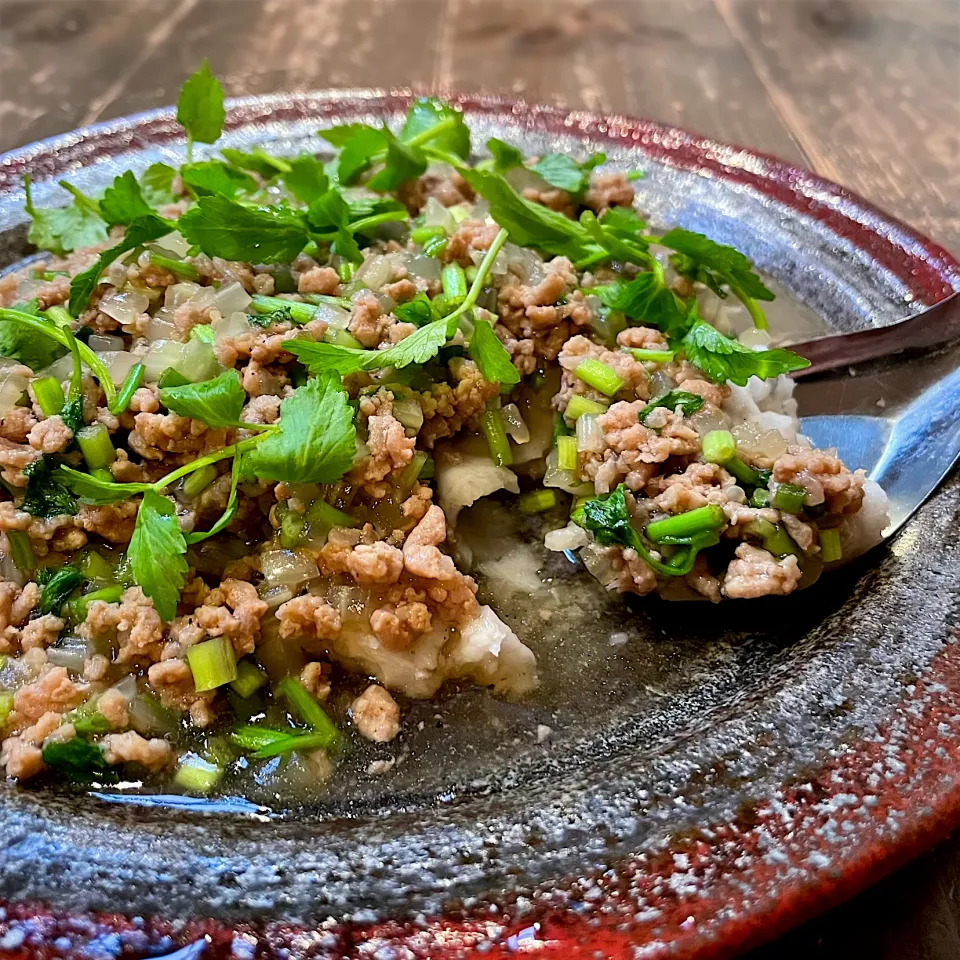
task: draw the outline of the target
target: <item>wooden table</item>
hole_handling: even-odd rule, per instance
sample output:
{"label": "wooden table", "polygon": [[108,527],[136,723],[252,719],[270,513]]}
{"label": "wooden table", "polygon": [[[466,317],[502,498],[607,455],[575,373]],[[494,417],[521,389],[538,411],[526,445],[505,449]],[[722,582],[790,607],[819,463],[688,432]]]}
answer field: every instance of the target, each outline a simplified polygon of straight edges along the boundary
{"label": "wooden table", "polygon": [[[363,0],[0,0],[0,150],[88,123],[172,102],[182,81],[206,55],[230,95],[339,86],[410,86],[425,90],[478,90],[541,101],[645,115],[780,155],[847,185],[960,253],[960,2],[954,0]],[[954,960],[960,956],[960,837],[956,837],[875,889],[752,956],[751,960],[822,957]]]}

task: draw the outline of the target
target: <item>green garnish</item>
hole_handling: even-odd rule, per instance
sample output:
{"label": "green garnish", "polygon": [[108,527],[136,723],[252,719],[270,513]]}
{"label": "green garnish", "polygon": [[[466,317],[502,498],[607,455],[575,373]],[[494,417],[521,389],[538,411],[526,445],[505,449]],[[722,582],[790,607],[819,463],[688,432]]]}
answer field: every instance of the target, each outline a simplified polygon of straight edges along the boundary
{"label": "green garnish", "polygon": [[130,224],[139,217],[154,214],[155,210],[145,200],[140,186],[131,170],[115,178],[112,185],[106,189],[100,203],[100,210],[104,219],[109,226]]}
{"label": "green garnish", "polygon": [[187,661],[193,674],[195,689],[200,692],[216,689],[236,680],[238,675],[234,650],[229,638],[225,636],[219,636],[190,646],[187,650]]}
{"label": "green garnish", "polygon": [[46,765],[69,780],[82,783],[101,782],[115,782],[118,778],[117,772],[106,762],[102,748],[86,741],[78,737],[64,742],[52,742],[43,748],[42,757]]}
{"label": "green garnish", "polygon": [[219,82],[211,73],[208,62],[205,58],[199,70],[190,77],[182,86],[177,103],[177,119],[187,134],[187,162],[191,162],[194,142],[211,144],[216,142],[221,134],[225,117],[223,91]]}
{"label": "green garnish", "polygon": [[135,581],[153,601],[159,615],[167,622],[175,618],[180,594],[189,568],[184,556],[187,545],[179,526],[173,502],[150,488],[144,492],[127,555]]}
{"label": "green garnish", "polygon": [[58,613],[61,607],[72,592],[84,582],[85,577],[80,569],[67,565],[56,570],[43,587],[38,605],[38,609],[41,614]]}
{"label": "green garnish", "polygon": [[679,406],[684,417],[688,417],[699,411],[704,405],[705,401],[703,397],[686,391],[672,390],[647,402],[646,406],[639,412],[638,419],[640,423],[644,423],[652,412],[658,408],[666,408],[673,412]]}
{"label": "green garnish", "polygon": [[485,320],[476,320],[468,347],[468,353],[476,363],[485,380],[492,383],[499,383],[504,386],[510,386],[520,382],[520,373],[514,365],[506,348],[497,336],[489,322]]}
{"label": "green garnish", "polygon": [[181,416],[196,419],[213,428],[237,426],[246,397],[237,372],[231,369],[210,380],[159,389],[159,400],[170,410]]}
{"label": "green garnish", "polygon": [[40,248],[60,256],[76,250],[100,244],[107,240],[107,231],[98,203],[61,180],[60,185],[74,196],[69,206],[57,208],[37,208],[33,205],[30,176],[24,176],[24,188],[26,196],[25,211],[32,219],[27,238],[29,242]]}

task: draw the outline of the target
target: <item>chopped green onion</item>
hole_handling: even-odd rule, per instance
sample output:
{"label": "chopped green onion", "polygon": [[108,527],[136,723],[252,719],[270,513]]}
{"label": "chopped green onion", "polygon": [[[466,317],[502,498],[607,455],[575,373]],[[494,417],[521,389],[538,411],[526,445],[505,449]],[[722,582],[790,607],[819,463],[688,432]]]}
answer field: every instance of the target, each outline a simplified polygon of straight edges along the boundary
{"label": "chopped green onion", "polygon": [[341,329],[328,328],[325,332],[323,338],[324,341],[338,346],[347,347],[354,349],[361,349],[363,345],[345,330]]}
{"label": "chopped green onion", "polygon": [[72,324],[74,319],[66,308],[60,305],[49,307],[43,314],[56,325],[59,327]]}
{"label": "chopped green onion", "polygon": [[187,653],[187,660],[194,678],[196,692],[212,690],[229,683],[237,678],[237,666],[233,647],[228,637],[220,636],[202,642],[188,648]]}
{"label": "chopped green onion", "polygon": [[105,468],[116,459],[116,453],[106,426],[101,423],[96,423],[82,428],[77,432],[76,439],[86,462],[91,470]]}
{"label": "chopped green onion", "polygon": [[96,468],[91,471],[91,475],[97,479],[106,482],[114,482],[114,478],[110,470],[106,468]]}
{"label": "chopped green onion", "polygon": [[427,256],[437,258],[444,252],[449,242],[446,237],[437,236],[429,239],[422,245],[422,253]]}
{"label": "chopped green onion", "polygon": [[819,529],[819,538],[821,549],[822,559],[825,563],[829,563],[839,561],[843,556],[840,533],[838,529],[835,528]]}
{"label": "chopped green onion", "polygon": [[749,501],[749,506],[756,508],[766,508],[770,506],[770,495],[768,490],[763,487],[757,487],[753,492]]}
{"label": "chopped green onion", "polygon": [[190,338],[204,343],[213,344],[215,341],[215,333],[211,324],[199,324],[190,329]]}
{"label": "chopped green onion", "polygon": [[468,285],[464,270],[457,262],[445,264],[441,272],[441,280],[444,296],[451,301],[464,299],[468,291]]}
{"label": "chopped green onion", "polygon": [[5,725],[14,706],[14,699],[13,694],[7,691],[0,691],[0,730]]}
{"label": "chopped green onion", "polygon": [[276,690],[288,699],[298,714],[313,730],[316,734],[326,736],[327,742],[319,745],[327,747],[332,746],[339,738],[339,731],[315,698],[293,676],[288,676],[278,684]]}
{"label": "chopped green onion", "polygon": [[803,486],[787,483],[777,483],[772,498],[773,506],[786,513],[796,514],[803,508],[807,492]]}
{"label": "chopped green onion", "polygon": [[424,462],[418,477],[421,480],[427,480],[432,479],[435,475],[435,462],[432,457],[428,456]]}
{"label": "chopped green onion", "polygon": [[755,486],[759,484],[760,480],[758,473],[751,467],[738,457],[735,457],[723,465],[725,469],[737,479],[742,484],[749,486]]}
{"label": "chopped green onion", "polygon": [[304,532],[305,524],[305,516],[292,509],[287,509],[282,513],[279,539],[282,546],[286,549],[292,549],[300,543]]}
{"label": "chopped green onion", "polygon": [[189,498],[193,498],[197,496],[212,483],[216,480],[219,474],[216,467],[212,464],[206,464],[190,474],[184,479],[182,488],[183,494]]}
{"label": "chopped green onion", "polygon": [[256,314],[264,315],[274,313],[280,310],[287,312],[295,324],[306,324],[314,318],[316,311],[315,306],[297,301],[262,295],[254,295],[249,306]]}
{"label": "chopped green onion", "polygon": [[547,511],[557,505],[557,495],[554,489],[539,489],[522,494],[518,499],[518,505],[521,512],[527,514],[534,514]]}
{"label": "chopped green onion", "polygon": [[25,573],[32,573],[37,568],[37,560],[28,534],[23,531],[7,530],[7,536],[11,552],[11,557],[18,569]]}
{"label": "chopped green onion", "polygon": [[465,276],[468,282],[473,283],[479,274],[479,269],[476,265],[472,264],[465,268]]}
{"label": "chopped green onion", "polygon": [[245,699],[249,697],[267,682],[267,676],[254,662],[248,659],[242,659],[237,664],[237,677],[231,684],[232,689],[241,697]]}
{"label": "chopped green onion", "polygon": [[93,697],[78,707],[64,715],[62,723],[68,723],[73,725],[78,736],[85,737],[102,735],[110,731],[110,724],[106,717],[98,711],[99,697]]}
{"label": "chopped green onion", "polygon": [[719,528],[725,521],[725,515],[722,507],[716,504],[711,504],[676,515],[654,521],[648,524],[645,530],[646,535],[652,542],[662,542],[667,538],[686,538]]}
{"label": "chopped green onion", "polygon": [[102,601],[106,603],[115,603],[120,601],[125,588],[121,585],[113,585],[85,594],[70,601],[69,607],[73,619],[78,623],[85,622],[90,605],[93,601]]}
{"label": "chopped green onion", "polygon": [[34,397],[46,417],[50,417],[58,414],[62,411],[65,401],[65,396],[60,382],[52,376],[46,376],[33,381],[32,386]]}
{"label": "chopped green onion", "polygon": [[332,506],[323,500],[316,500],[307,508],[306,517],[311,525],[317,524],[326,526],[330,528],[337,527],[356,527],[360,525],[354,518]]}
{"label": "chopped green onion", "polygon": [[114,569],[96,550],[90,549],[80,559],[80,568],[86,579],[90,581],[101,581],[112,582],[114,578]]}
{"label": "chopped green onion", "polygon": [[122,413],[128,408],[133,395],[142,383],[145,371],[145,365],[138,362],[131,367],[118,392],[114,402],[109,408],[111,413],[118,415]]}
{"label": "chopped green onion", "polygon": [[736,456],[736,442],[732,433],[725,430],[713,430],[704,435],[702,442],[702,450],[704,459],[708,462],[723,465]]}
{"label": "chopped green onion", "polygon": [[330,745],[329,737],[324,733],[308,733],[302,734],[287,735],[284,739],[262,747],[255,751],[253,755],[253,759],[265,759],[290,753],[296,751],[310,751],[318,749],[327,749]]}
{"label": "chopped green onion", "polygon": [[168,257],[154,251],[148,251],[148,258],[151,263],[157,266],[168,270],[178,276],[194,282],[199,279],[199,273],[197,269],[194,265]]}
{"label": "chopped green onion", "polygon": [[181,756],[179,766],[174,778],[174,783],[183,790],[193,793],[208,793],[219,781],[223,774],[222,768],[216,764],[212,763],[193,753],[187,753]]}
{"label": "chopped green onion", "polygon": [[587,357],[578,364],[575,370],[575,375],[590,386],[607,396],[613,396],[623,387],[625,382],[612,368],[593,357]]}
{"label": "chopped green onion", "polygon": [[158,382],[158,388],[163,389],[173,387],[183,386],[193,382],[187,378],[173,367],[168,367],[162,373]]}
{"label": "chopped green onion", "polygon": [[603,404],[575,393],[570,399],[564,412],[565,418],[571,421],[575,421],[584,414],[592,414],[599,415],[607,412],[607,407]]}
{"label": "chopped green onion", "polygon": [[229,740],[234,744],[244,750],[258,750],[263,747],[286,740],[290,737],[292,732],[276,730],[271,728],[248,725],[241,725],[229,733]]}
{"label": "chopped green onion", "polygon": [[423,246],[431,239],[446,238],[446,230],[441,226],[437,225],[435,226],[425,226],[415,227],[410,234],[410,238],[413,243]]}
{"label": "chopped green onion", "polygon": [[354,276],[356,268],[354,264],[344,259],[336,268],[338,279],[343,283],[350,281]]}
{"label": "chopped green onion", "polygon": [[648,362],[665,363],[673,360],[676,352],[671,350],[661,350],[630,348],[622,348],[627,352],[631,354],[635,359],[641,362]]}
{"label": "chopped green onion", "polygon": [[513,462],[513,458],[500,410],[493,407],[488,407],[481,416],[481,427],[486,438],[493,461],[499,466],[510,466]]}
{"label": "chopped green onion", "polygon": [[419,477],[424,466],[428,458],[428,454],[422,451],[416,451],[413,456],[410,462],[404,469],[398,479],[397,486],[401,493],[405,493],[409,491]]}
{"label": "chopped green onion", "polygon": [[771,523],[763,519],[755,519],[745,527],[746,532],[761,539],[764,549],[779,558],[792,554],[798,557],[803,556],[799,548],[783,527]]}
{"label": "chopped green onion", "polygon": [[558,454],[558,469],[568,471],[576,471],[579,465],[577,443],[575,436],[565,435],[557,437],[556,442]]}

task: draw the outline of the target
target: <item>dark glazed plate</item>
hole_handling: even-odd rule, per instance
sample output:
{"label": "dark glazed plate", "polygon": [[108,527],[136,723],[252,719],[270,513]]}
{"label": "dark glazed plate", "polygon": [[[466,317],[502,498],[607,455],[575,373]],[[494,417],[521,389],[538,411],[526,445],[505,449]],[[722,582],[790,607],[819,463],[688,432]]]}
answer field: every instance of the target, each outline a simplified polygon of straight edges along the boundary
{"label": "dark glazed plate", "polygon": [[[545,957],[677,957],[731,956],[862,887],[960,823],[960,651],[957,647],[960,485],[955,474],[893,541],[799,598],[747,605],[593,604],[581,616],[534,637],[546,682],[530,702],[505,706],[473,691],[410,712],[394,778],[367,777],[359,766],[322,805],[287,810],[238,798],[216,804],[154,802],[133,793],[87,795],[0,788],[0,893],[11,905],[0,917],[0,948],[64,936],[79,956],[82,943],[114,929],[135,955],[209,936],[209,956],[259,942],[259,956],[455,957],[477,950],[500,956],[535,941]],[[836,329],[848,331],[891,322],[960,290],[960,264],[940,247],[841,188],[780,161],[650,122],[462,97],[478,144],[493,134],[539,149],[604,150],[614,165],[645,169],[638,201],[657,223],[675,223],[735,244]],[[84,189],[103,188],[117,172],[183,154],[172,110],[167,109],[74,132],[0,156],[0,266],[24,255],[21,176],[35,177],[37,205],[52,202],[64,174]],[[314,131],[333,122],[400,117],[409,95],[353,91],[234,100],[223,146],[271,141],[274,150],[323,149]],[[518,632],[530,634],[537,616],[521,609],[511,617]],[[556,582],[552,589],[581,590],[575,578]],[[132,924],[108,914],[152,918]],[[214,918],[174,927],[168,920]],[[537,725],[553,730],[540,744]]]}

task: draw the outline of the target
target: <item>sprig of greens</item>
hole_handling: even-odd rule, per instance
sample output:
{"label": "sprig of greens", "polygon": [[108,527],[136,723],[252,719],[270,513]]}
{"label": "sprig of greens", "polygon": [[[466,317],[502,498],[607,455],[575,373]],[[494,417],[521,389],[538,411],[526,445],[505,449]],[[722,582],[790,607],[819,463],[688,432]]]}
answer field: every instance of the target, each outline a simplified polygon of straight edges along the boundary
{"label": "sprig of greens", "polygon": [[120,225],[127,225],[139,217],[148,216],[156,212],[144,199],[143,192],[132,171],[127,171],[115,178],[112,185],[105,190],[99,205],[102,217],[109,226]]}
{"label": "sprig of greens", "polygon": [[656,408],[666,408],[672,412],[679,407],[684,417],[688,417],[699,411],[704,406],[705,400],[700,395],[680,390],[671,390],[650,400],[644,408],[638,413],[638,421],[643,424]]}
{"label": "sprig of greens", "polygon": [[25,210],[32,220],[27,237],[29,242],[58,256],[62,256],[72,251],[104,243],[107,239],[106,225],[101,215],[99,204],[62,180],[59,184],[73,195],[73,200],[68,206],[56,208],[37,208],[33,202],[30,176],[24,176],[24,188],[26,196]]}
{"label": "sprig of greens", "polygon": [[520,382],[521,377],[504,345],[497,336],[489,322],[485,320],[476,320],[468,346],[468,353],[476,363],[486,381],[499,383],[503,386],[511,386]]}
{"label": "sprig of greens", "polygon": [[246,397],[237,370],[231,369],[210,380],[159,389],[159,399],[168,409],[181,416],[194,418],[213,428],[237,426]]}
{"label": "sprig of greens", "polygon": [[204,59],[199,70],[190,77],[182,86],[177,104],[177,119],[187,134],[187,158],[188,164],[192,159],[194,142],[212,144],[218,140],[222,132],[225,116],[223,91],[219,82],[211,73],[208,61]]}
{"label": "sprig of greens", "polygon": [[135,528],[126,554],[134,579],[146,595],[152,599],[159,615],[167,622],[175,618],[180,594],[190,567],[184,557],[187,545],[179,524],[174,505],[170,500],[153,490],[146,490],[139,508]]}

